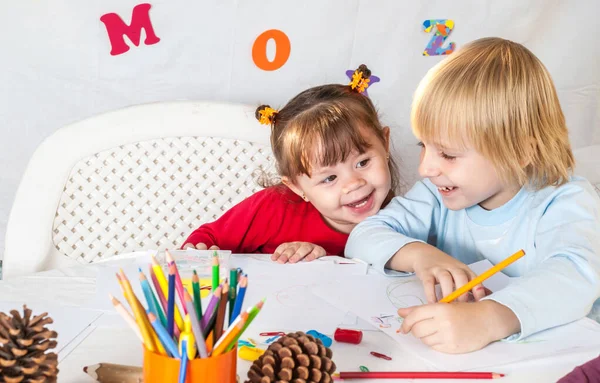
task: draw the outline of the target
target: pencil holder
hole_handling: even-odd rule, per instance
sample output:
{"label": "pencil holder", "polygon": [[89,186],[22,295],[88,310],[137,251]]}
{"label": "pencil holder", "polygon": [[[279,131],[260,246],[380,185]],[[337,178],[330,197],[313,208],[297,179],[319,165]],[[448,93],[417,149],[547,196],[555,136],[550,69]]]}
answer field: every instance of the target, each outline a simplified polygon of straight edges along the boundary
{"label": "pencil holder", "polygon": [[[202,382],[219,383],[236,383],[237,377],[236,373],[237,365],[237,347],[219,356],[199,359],[188,360],[186,383]],[[144,348],[143,375],[144,383],[155,383],[178,382],[180,365],[181,361],[178,359],[172,358],[154,353]]]}

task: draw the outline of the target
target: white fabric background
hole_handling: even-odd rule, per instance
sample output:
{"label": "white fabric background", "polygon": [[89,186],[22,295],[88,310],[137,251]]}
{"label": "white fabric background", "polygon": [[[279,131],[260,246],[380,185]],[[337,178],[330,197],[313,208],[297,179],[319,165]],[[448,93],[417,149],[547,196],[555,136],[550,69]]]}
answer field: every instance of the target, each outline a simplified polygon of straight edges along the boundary
{"label": "white fabric background", "polygon": [[[421,55],[431,36],[420,29],[425,19],[453,19],[456,25],[448,40],[460,46],[471,40],[486,36],[500,36],[525,44],[545,63],[554,78],[571,133],[573,147],[578,148],[600,144],[600,46],[596,38],[600,1],[469,0],[416,2],[404,0],[306,0],[302,1],[248,0],[163,0],[151,1],[150,17],[160,43],[136,47],[126,39],[131,49],[120,56],[111,56],[109,40],[100,16],[114,11],[129,25],[133,7],[142,2],[130,0],[21,0],[0,2],[0,164],[0,248],[3,253],[5,225],[16,189],[29,157],[44,138],[66,124],[107,111],[139,103],[180,99],[233,101],[253,104],[268,103],[277,108],[304,88],[328,82],[346,82],[345,71],[365,62],[382,81],[369,89],[369,93],[380,109],[383,121],[392,127],[395,154],[403,160],[403,175],[410,183],[415,179],[417,149],[409,127],[409,113],[412,93],[425,72],[445,56],[425,57]],[[291,54],[284,67],[272,72],[262,71],[254,65],[251,55],[252,45],[257,36],[268,29],[281,29],[291,39]]]}

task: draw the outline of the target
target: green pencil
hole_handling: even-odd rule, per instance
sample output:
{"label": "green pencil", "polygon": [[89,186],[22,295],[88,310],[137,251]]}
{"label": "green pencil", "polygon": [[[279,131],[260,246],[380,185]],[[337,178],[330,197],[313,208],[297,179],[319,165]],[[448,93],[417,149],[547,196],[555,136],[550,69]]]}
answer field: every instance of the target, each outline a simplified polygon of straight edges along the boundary
{"label": "green pencil", "polygon": [[220,276],[219,273],[219,261],[218,254],[215,250],[214,253],[212,263],[212,291],[214,291],[219,285]]}
{"label": "green pencil", "polygon": [[262,300],[256,304],[256,305],[249,309],[248,313],[248,317],[242,329],[237,336],[232,342],[230,346],[227,348],[226,352],[229,351],[235,347],[239,339],[243,333],[258,314],[262,308],[265,302],[266,298],[262,298],[264,299]]}
{"label": "green pencil", "polygon": [[202,320],[202,309],[199,278],[196,271],[197,270],[193,270],[192,284],[194,301],[194,305],[196,313],[198,320]]}
{"label": "green pencil", "polygon": [[237,290],[237,280],[238,274],[236,269],[231,269],[230,272],[230,278],[229,301],[229,317],[227,322],[231,324],[231,315],[232,315],[235,303]]}

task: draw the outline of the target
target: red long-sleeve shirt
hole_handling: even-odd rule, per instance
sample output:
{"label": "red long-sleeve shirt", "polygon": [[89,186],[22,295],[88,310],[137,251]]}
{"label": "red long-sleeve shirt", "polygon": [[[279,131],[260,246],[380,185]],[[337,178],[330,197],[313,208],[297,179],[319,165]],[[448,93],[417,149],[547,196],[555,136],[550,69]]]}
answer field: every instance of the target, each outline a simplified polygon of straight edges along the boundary
{"label": "red long-sleeve shirt", "polygon": [[215,221],[201,226],[190,234],[183,245],[190,243],[194,244],[203,243],[208,247],[215,245],[224,250],[230,250],[234,253],[259,253],[272,254],[281,243],[300,241],[312,243],[323,247],[328,255],[336,255],[343,256],[343,251],[348,238],[348,234],[341,233],[329,227],[320,214],[312,204],[303,200],[288,188],[284,186],[274,186],[260,191],[249,197],[233,207]]}

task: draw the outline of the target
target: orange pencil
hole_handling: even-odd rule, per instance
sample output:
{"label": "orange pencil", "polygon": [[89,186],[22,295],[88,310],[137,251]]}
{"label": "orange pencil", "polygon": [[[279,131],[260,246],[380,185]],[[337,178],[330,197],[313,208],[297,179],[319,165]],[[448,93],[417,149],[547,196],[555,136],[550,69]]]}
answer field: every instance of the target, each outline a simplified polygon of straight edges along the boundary
{"label": "orange pencil", "polygon": [[248,317],[248,313],[246,311],[240,315],[240,319],[235,322],[234,325],[230,326],[229,328],[217,343],[212,351],[211,356],[216,356],[220,355],[227,350],[231,343],[235,340],[238,335],[242,330]]}
{"label": "orange pencil", "polygon": [[211,331],[207,337],[206,338],[206,343],[205,341],[206,346],[206,350],[209,356],[213,348],[215,342],[214,341],[214,335],[213,337],[214,331]]}

